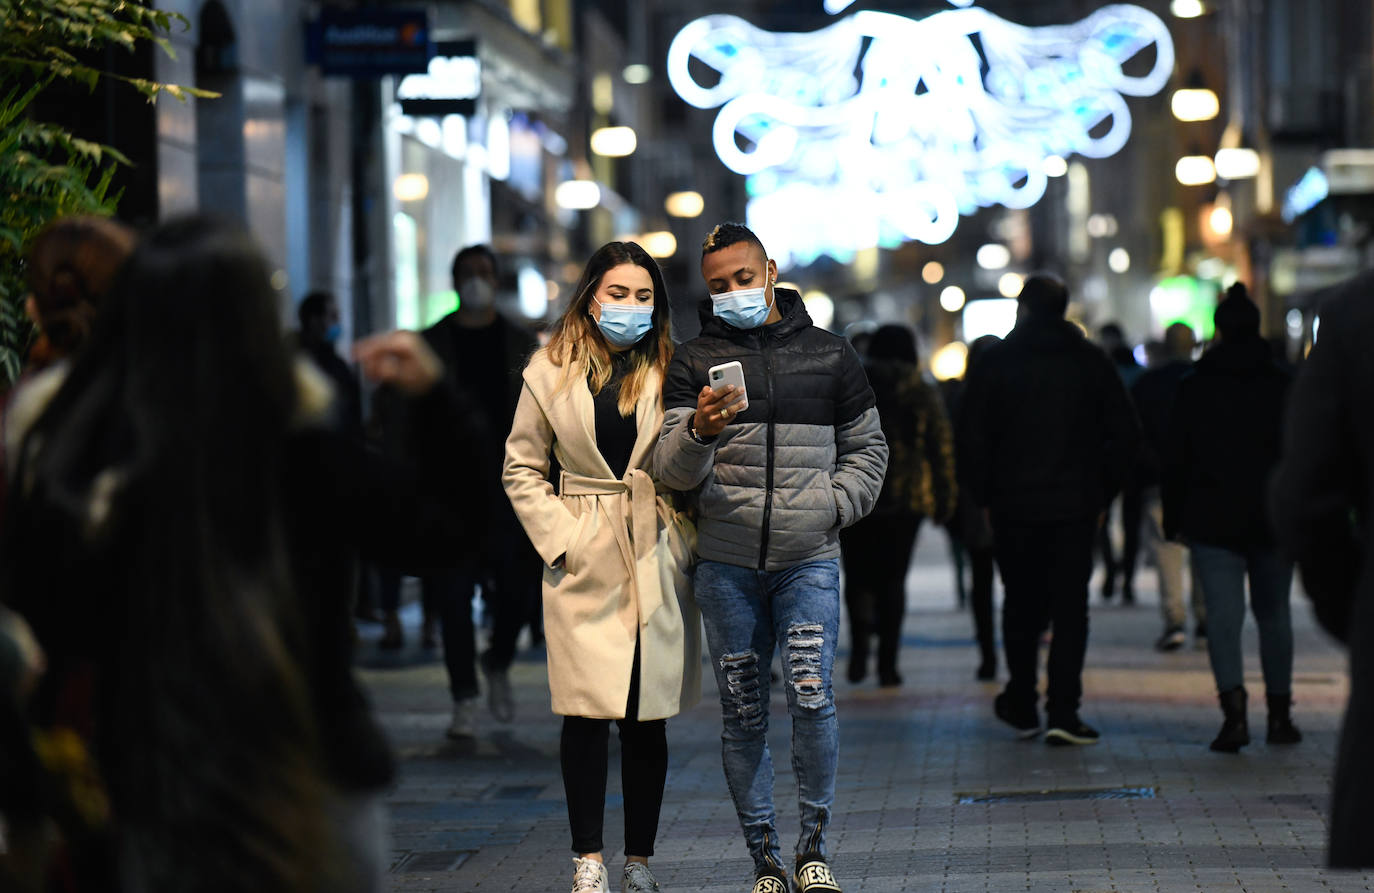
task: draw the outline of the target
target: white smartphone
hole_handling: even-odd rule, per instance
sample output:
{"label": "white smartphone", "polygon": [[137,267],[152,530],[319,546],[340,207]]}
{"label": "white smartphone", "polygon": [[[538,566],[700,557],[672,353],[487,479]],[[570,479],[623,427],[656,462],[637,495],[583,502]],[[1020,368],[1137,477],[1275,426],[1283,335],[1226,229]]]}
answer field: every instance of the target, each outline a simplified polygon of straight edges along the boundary
{"label": "white smartphone", "polygon": [[742,402],[741,411],[748,408],[748,397],[741,363],[736,361],[726,363],[713,366],[708,370],[708,384],[714,390],[719,390],[728,385],[734,385],[739,395],[736,403]]}

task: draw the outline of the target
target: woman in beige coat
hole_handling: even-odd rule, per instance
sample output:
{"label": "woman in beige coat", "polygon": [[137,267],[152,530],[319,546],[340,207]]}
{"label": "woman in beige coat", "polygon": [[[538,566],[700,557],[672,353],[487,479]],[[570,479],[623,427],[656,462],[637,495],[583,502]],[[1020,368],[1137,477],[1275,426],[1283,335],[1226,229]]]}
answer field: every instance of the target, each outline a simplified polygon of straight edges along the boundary
{"label": "woman in beige coat", "polygon": [[[658,264],[634,242],[611,242],[599,249],[588,262],[569,307],[556,324],[551,341],[530,359],[507,448],[503,481],[515,510],[544,563],[544,620],[553,711],[564,716],[560,753],[575,854],[574,893],[608,891],[601,851],[610,720],[617,720],[621,742],[626,836],[622,891],[659,891],[646,862],[653,852],[667,769],[666,718],[693,704],[700,695],[700,622],[689,592],[690,526],[660,493],[649,464],[662,420],[661,381],[672,353],[667,296]],[[556,487],[548,482],[551,454],[561,468]]]}

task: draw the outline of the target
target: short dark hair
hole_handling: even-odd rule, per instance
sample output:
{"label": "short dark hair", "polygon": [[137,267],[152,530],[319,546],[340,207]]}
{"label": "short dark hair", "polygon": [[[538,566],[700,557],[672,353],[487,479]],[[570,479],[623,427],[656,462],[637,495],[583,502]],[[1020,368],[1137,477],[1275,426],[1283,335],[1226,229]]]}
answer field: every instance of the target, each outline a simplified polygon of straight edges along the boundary
{"label": "short dark hair", "polygon": [[303,327],[307,324],[307,320],[324,315],[328,304],[336,299],[331,292],[321,290],[317,290],[309,293],[302,299],[298,307],[297,316],[299,323]]}
{"label": "short dark hair", "polygon": [[455,254],[451,266],[451,276],[456,287],[459,267],[469,259],[480,256],[487,258],[490,262],[493,270],[499,279],[500,273],[500,267],[495,252],[488,244],[476,244],[462,248]]}
{"label": "short dark hair", "polygon": [[722,222],[713,228],[703,241],[702,246],[702,257],[740,242],[745,242],[757,246],[765,258],[769,257],[766,249],[756,234],[745,225],[735,222]]}
{"label": "short dark hair", "polygon": [[1061,317],[1065,315],[1068,306],[1069,294],[1066,284],[1058,277],[1049,273],[1036,273],[1026,277],[1018,299],[1021,305],[1029,314]]}

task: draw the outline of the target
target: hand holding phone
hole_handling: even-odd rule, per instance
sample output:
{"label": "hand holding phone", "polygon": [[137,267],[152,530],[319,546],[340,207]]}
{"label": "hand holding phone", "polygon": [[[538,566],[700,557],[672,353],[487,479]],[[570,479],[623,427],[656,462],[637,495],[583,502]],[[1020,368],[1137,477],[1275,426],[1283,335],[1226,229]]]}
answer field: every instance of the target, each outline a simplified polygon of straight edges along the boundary
{"label": "hand holding phone", "polygon": [[718,435],[733,418],[748,407],[748,398],[741,364],[737,360],[711,367],[708,371],[708,385],[698,394],[698,407],[694,418],[693,427],[698,435],[708,437]]}

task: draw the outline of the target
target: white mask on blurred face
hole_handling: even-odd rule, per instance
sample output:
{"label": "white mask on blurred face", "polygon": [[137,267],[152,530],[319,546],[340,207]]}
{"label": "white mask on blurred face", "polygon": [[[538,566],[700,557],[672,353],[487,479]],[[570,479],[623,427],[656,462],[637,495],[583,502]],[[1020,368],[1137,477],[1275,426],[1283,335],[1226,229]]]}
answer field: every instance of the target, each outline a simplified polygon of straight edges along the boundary
{"label": "white mask on blurred face", "polygon": [[484,311],[493,307],[495,303],[495,289],[489,280],[479,277],[471,277],[459,283],[458,288],[460,307],[478,311]]}

